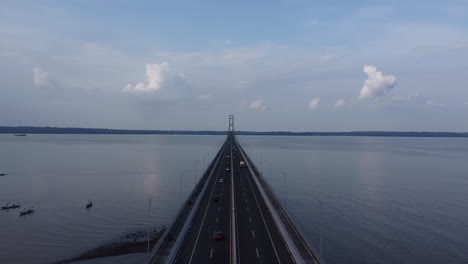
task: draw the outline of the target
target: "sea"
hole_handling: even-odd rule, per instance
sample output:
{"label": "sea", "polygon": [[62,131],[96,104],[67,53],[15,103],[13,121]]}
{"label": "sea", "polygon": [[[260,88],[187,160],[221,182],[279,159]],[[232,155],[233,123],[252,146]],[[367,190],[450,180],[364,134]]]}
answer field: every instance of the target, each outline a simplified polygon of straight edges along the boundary
{"label": "sea", "polygon": [[[373,264],[414,263],[468,263],[468,139],[461,138],[277,136],[238,136],[238,140],[252,159],[310,245],[329,263]],[[7,173],[0,177],[0,204],[21,203],[22,209],[0,211],[0,263],[51,263],[75,257],[93,248],[110,243],[132,232],[166,226],[172,221],[180,206],[225,140],[225,136],[199,135],[38,135],[32,134],[22,137],[4,134],[0,138],[0,173]],[[19,211],[31,207],[35,210],[34,214],[19,217]],[[89,200],[94,204],[89,210],[84,207]]]}

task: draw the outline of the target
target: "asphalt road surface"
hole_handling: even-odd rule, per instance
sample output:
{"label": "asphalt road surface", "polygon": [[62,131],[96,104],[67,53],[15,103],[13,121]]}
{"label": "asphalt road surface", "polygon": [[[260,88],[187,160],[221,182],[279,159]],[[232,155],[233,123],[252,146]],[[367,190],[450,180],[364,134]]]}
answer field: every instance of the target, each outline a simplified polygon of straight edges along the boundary
{"label": "asphalt road surface", "polygon": [[[233,137],[229,137],[222,159],[215,166],[215,173],[209,183],[207,191],[203,197],[193,223],[185,239],[175,263],[232,263],[233,254],[237,253],[237,263],[294,263],[281,235],[256,185],[248,168],[241,168],[239,163],[242,159],[237,143]],[[215,231],[222,231],[224,236],[224,240],[214,240]],[[232,215],[236,223],[235,234],[230,234],[233,226]],[[236,247],[232,244],[231,235],[236,235]],[[235,210],[230,210],[232,200],[234,198]],[[231,192],[231,181],[233,181],[234,193]],[[215,196],[219,196],[219,201],[215,201]],[[220,183],[221,178],[224,182]]]}

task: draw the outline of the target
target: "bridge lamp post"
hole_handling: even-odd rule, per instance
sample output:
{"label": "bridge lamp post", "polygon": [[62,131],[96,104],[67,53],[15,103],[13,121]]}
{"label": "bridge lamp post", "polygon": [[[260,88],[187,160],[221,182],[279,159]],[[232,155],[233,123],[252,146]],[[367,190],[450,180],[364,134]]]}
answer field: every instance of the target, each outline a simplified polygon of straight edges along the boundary
{"label": "bridge lamp post", "polygon": [[149,196],[148,203],[148,223],[147,240],[147,253],[148,261],[149,263],[150,255],[150,228],[151,222],[150,224],[151,208],[151,196]]}
{"label": "bridge lamp post", "polygon": [[184,173],[189,173],[189,171],[179,171],[181,172],[177,172],[179,173],[180,181],[180,193],[179,191],[180,204],[182,207],[182,177]]}
{"label": "bridge lamp post", "polygon": [[260,153],[260,157],[261,169],[261,174],[263,177],[263,162],[262,153]]}
{"label": "bridge lamp post", "polygon": [[194,181],[194,186],[196,183],[196,181],[198,173],[198,162],[201,160],[195,160],[195,166]]}
{"label": "bridge lamp post", "polygon": [[319,245],[319,253],[322,258],[322,237],[323,221],[322,206],[322,202],[320,198],[315,198],[318,200],[320,209],[320,229],[319,238],[320,236]]}
{"label": "bridge lamp post", "polygon": [[285,172],[281,172],[282,175],[284,175],[284,205],[286,209],[287,191],[286,193],[287,189],[286,190],[287,182],[287,173]]}

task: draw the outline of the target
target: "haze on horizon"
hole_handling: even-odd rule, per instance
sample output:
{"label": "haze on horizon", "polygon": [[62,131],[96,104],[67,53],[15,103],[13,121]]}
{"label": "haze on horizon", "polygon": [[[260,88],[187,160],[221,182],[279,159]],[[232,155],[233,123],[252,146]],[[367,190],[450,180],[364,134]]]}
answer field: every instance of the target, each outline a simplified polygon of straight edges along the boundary
{"label": "haze on horizon", "polygon": [[0,8],[0,126],[20,126],[103,127],[121,129],[198,130],[221,130],[227,128],[227,116],[234,113],[239,130],[273,131],[468,131],[468,83],[465,78],[468,72],[468,2],[460,0],[446,1],[309,1],[295,0],[271,1],[163,1],[59,1],[5,0]]}

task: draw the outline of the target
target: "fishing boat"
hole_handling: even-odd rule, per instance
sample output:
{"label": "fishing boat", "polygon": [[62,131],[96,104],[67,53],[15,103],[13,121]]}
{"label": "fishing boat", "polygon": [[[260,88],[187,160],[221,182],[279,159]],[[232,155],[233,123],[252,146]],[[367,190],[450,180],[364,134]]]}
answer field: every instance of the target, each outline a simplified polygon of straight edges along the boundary
{"label": "fishing boat", "polygon": [[14,136],[26,136],[26,134],[14,134]]}
{"label": "fishing boat", "polygon": [[10,205],[9,203],[10,203],[9,201],[6,205],[1,207],[2,210],[15,209],[20,207],[20,205],[18,204],[14,204]]}
{"label": "fishing boat", "polygon": [[5,173],[0,173],[0,176],[5,176],[7,174]]}
{"label": "fishing boat", "polygon": [[31,214],[35,211],[31,208],[34,208],[32,207],[31,207],[26,210],[25,208],[21,213],[20,211],[19,215],[22,216],[26,215]]}
{"label": "fishing boat", "polygon": [[93,206],[93,205],[92,201],[88,201],[88,203],[86,205],[86,209],[88,209]]}

